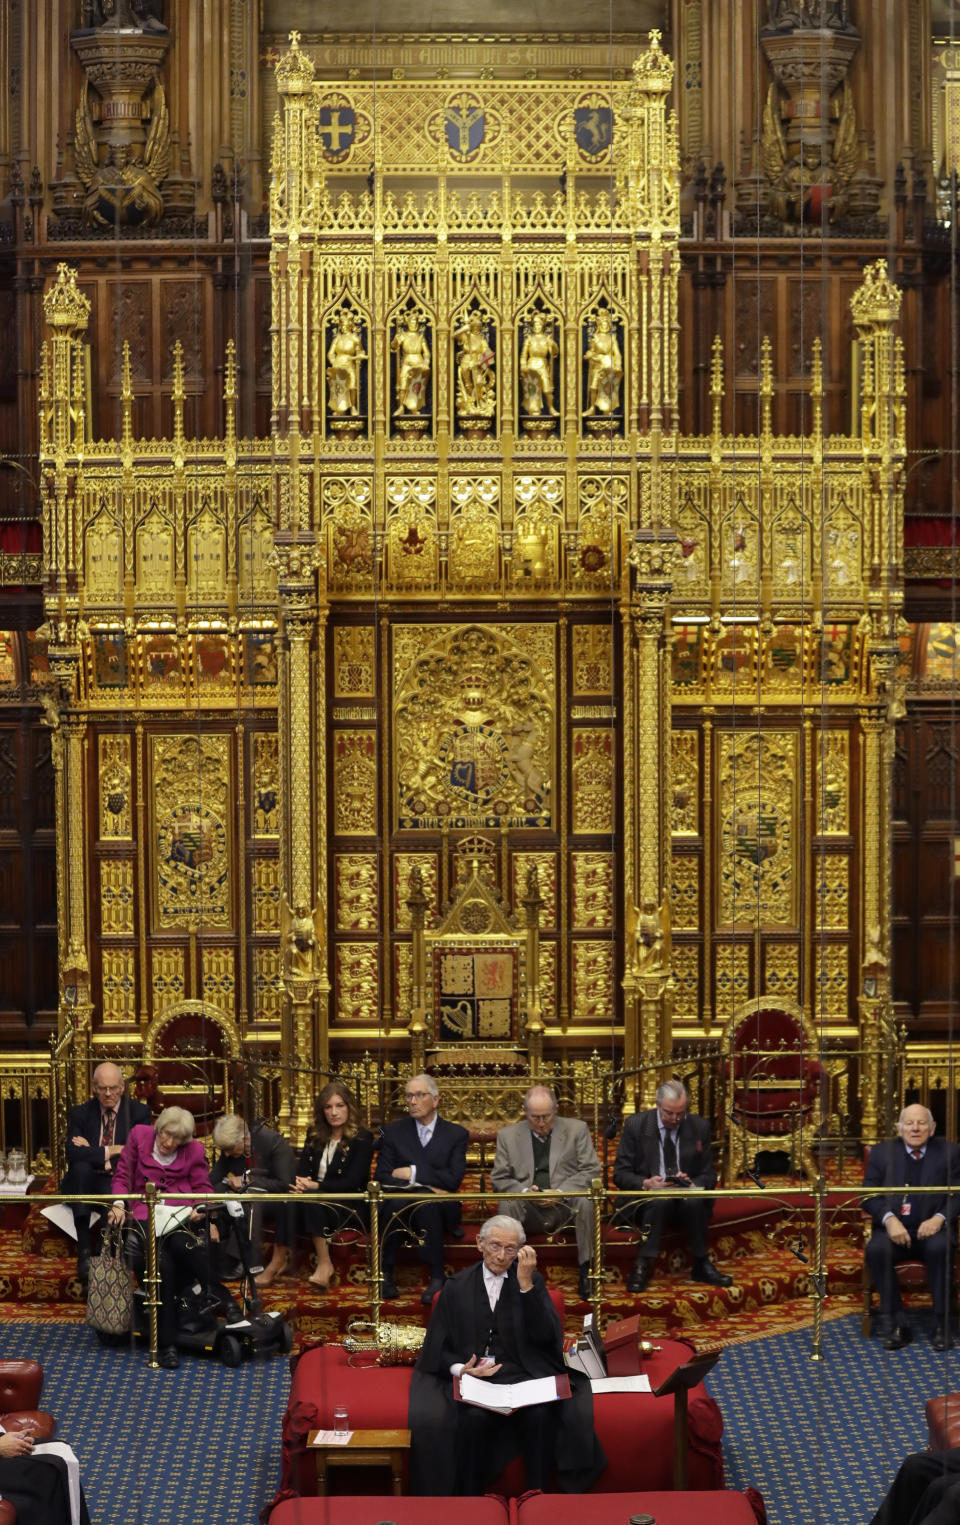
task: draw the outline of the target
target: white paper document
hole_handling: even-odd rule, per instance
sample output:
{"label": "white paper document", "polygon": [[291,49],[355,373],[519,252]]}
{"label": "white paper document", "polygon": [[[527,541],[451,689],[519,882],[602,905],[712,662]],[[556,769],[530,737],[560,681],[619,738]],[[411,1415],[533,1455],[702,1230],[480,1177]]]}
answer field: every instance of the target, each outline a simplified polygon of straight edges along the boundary
{"label": "white paper document", "polygon": [[591,1390],[596,1394],[652,1392],[649,1376],[643,1374],[626,1375],[591,1379]]}
{"label": "white paper document", "polygon": [[354,1432],[350,1431],[318,1430],[309,1443],[314,1446],[344,1445],[348,1444]]}
{"label": "white paper document", "polygon": [[485,1379],[478,1379],[465,1372],[460,1375],[460,1394],[462,1400],[493,1411],[509,1413],[519,1408],[536,1404],[556,1401],[558,1397],[556,1376],[552,1376],[510,1384],[495,1384]]}

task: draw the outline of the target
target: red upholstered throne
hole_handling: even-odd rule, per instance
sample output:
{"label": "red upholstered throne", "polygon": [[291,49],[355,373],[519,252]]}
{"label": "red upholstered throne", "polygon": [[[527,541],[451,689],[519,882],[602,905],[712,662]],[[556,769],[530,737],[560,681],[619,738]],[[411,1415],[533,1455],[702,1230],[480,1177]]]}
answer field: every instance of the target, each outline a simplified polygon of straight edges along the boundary
{"label": "red upholstered throne", "polygon": [[820,1094],[822,1069],[817,1057],[816,1032],[800,1007],[765,996],[740,1008],[727,1027],[726,1104],[728,1139],[726,1179],[728,1185],[742,1172],[753,1167],[757,1153],[763,1150],[786,1150],[810,1176],[816,1173],[811,1149],[821,1121]]}
{"label": "red upholstered throne", "polygon": [[198,1135],[210,1132],[216,1117],[230,1108],[229,1089],[234,1062],[239,1055],[239,1035],[230,1016],[207,1001],[184,1001],[161,1012],[150,1025],[144,1040],[144,1062],[137,1076],[139,1095],[156,1111],[155,1102],[182,1107],[194,1114]]}

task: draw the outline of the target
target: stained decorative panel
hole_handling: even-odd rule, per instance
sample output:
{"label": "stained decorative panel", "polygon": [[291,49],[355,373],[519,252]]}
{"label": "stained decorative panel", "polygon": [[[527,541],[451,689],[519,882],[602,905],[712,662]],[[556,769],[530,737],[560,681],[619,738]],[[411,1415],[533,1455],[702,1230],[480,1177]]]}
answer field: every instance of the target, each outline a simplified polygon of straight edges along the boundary
{"label": "stained decorative panel", "polygon": [[528,872],[531,867],[537,868],[539,893],[542,903],[540,911],[540,927],[544,930],[554,930],[557,925],[557,913],[556,858],[553,853],[536,853],[518,852],[513,855],[512,866],[512,906],[522,916],[522,902],[526,887]]}
{"label": "stained decorative panel", "polygon": [[231,837],[230,737],[206,732],[195,736],[157,735],[150,737],[152,834],[155,847],[154,914],[157,929],[230,926],[232,920],[230,843]]}
{"label": "stained decorative panel", "polygon": [[335,886],[334,904],[335,910],[335,927],[337,931],[376,931],[378,926],[378,875],[379,861],[376,854],[349,854],[337,853],[334,861]]}
{"label": "stained decorative panel", "polygon": [[102,1017],[104,1024],[133,1024],[136,1020],[136,996],[135,955],[132,950],[116,950],[102,953],[102,986],[103,996]]}
{"label": "stained decorative panel", "polygon": [[258,857],[253,860],[251,894],[253,930],[255,934],[280,933],[280,905],[279,860],[274,857]]}
{"label": "stained decorative panel", "polygon": [[341,835],[375,835],[377,822],[377,774],[376,761],[377,739],[373,731],[344,729],[336,731],[334,747],[334,815],[335,831]]}
{"label": "stained decorative panel", "polygon": [[609,1026],[613,1009],[613,982],[615,975],[616,950],[612,942],[608,941],[575,941],[572,945],[572,986],[574,1005],[574,1019],[577,1024],[599,1024]]}
{"label": "stained decorative panel", "polygon": [[578,834],[609,834],[613,827],[613,732],[608,728],[578,728],[573,732],[571,778],[572,808],[572,830]]}
{"label": "stained decorative panel", "polygon": [[571,925],[574,930],[612,929],[614,903],[613,858],[611,853],[588,853],[576,852],[571,855],[572,875],[572,906]]}
{"label": "stained decorative panel", "polygon": [[99,766],[98,770],[100,797],[100,836],[106,840],[132,840],[131,787],[131,738],[127,735],[101,734],[98,738]]}
{"label": "stained decorative panel", "polygon": [[788,927],[797,923],[797,881],[795,860],[799,743],[797,732],[722,732],[718,738],[718,926],[762,924]]}
{"label": "stained decorative panel", "polygon": [[379,982],[378,945],[374,943],[355,943],[339,942],[336,947],[336,1020],[341,1025],[376,1024],[379,1010]]}
{"label": "stained decorative panel", "polygon": [[180,1003],[185,997],[184,954],[182,949],[152,948],[151,953],[152,1008],[154,1017],[167,1009]]}

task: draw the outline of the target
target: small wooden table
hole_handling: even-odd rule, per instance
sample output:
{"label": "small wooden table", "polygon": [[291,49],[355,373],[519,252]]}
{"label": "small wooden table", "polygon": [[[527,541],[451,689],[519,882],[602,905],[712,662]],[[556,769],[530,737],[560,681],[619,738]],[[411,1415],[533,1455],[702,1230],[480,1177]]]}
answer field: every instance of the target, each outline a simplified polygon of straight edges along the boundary
{"label": "small wooden table", "polygon": [[359,1429],[352,1432],[350,1439],[346,1444],[326,1444],[314,1445],[314,1437],[320,1432],[309,1431],[306,1444],[315,1453],[318,1496],[325,1496],[327,1492],[327,1470],[336,1466],[363,1467],[390,1467],[392,1476],[392,1492],[396,1497],[403,1494],[403,1458],[410,1446],[410,1429]]}

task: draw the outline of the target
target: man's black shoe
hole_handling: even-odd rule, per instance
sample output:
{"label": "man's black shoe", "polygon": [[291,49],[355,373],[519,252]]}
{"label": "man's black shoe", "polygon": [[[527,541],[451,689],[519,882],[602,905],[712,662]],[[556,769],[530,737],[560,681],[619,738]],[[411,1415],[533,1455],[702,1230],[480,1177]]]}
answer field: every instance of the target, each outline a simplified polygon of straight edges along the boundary
{"label": "man's black shoe", "polygon": [[436,1295],[443,1289],[445,1278],[432,1277],[421,1296],[421,1304],[428,1307],[432,1305]]}
{"label": "man's black shoe", "polygon": [[90,1255],[89,1251],[82,1251],[78,1254],[77,1263],[77,1276],[80,1281],[85,1282],[89,1279],[90,1259]]}
{"label": "man's black shoe", "polygon": [[160,1347],[158,1355],[158,1363],[161,1368],[169,1370],[173,1370],[179,1368],[180,1364],[180,1360],[178,1352],[175,1346]]}
{"label": "man's black shoe", "polygon": [[581,1301],[590,1301],[590,1261],[580,1263],[578,1275],[578,1293]]}
{"label": "man's black shoe", "polygon": [[631,1271],[626,1280],[626,1291],[636,1294],[642,1293],[646,1288],[651,1278],[653,1270],[653,1260],[648,1256],[638,1256]]}
{"label": "man's black shoe", "polygon": [[931,1345],[935,1351],[946,1351],[952,1349],[954,1345],[953,1337],[949,1329],[938,1323],[931,1334]]}
{"label": "man's black shoe", "polygon": [[733,1277],[726,1273],[720,1272],[708,1257],[694,1263],[691,1274],[693,1280],[720,1287],[729,1287],[733,1285]]}
{"label": "man's black shoe", "polygon": [[883,1345],[886,1350],[899,1350],[912,1341],[912,1330],[908,1324],[899,1322],[890,1318],[881,1318],[878,1332],[882,1340]]}
{"label": "man's black shoe", "polygon": [[382,1300],[393,1300],[399,1298],[400,1294],[392,1275],[383,1272],[381,1283],[382,1290],[381,1294]]}

